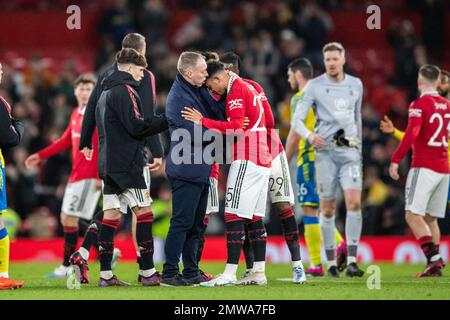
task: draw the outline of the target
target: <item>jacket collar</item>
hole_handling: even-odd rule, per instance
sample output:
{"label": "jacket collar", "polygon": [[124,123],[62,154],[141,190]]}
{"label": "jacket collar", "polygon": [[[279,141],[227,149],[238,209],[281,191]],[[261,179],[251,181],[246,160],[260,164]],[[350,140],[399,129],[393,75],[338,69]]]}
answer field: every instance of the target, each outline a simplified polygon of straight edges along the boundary
{"label": "jacket collar", "polygon": [[179,73],[178,73],[176,77],[176,78],[183,86],[187,86],[188,87],[192,90],[194,90],[198,91],[201,87],[197,87],[191,84]]}

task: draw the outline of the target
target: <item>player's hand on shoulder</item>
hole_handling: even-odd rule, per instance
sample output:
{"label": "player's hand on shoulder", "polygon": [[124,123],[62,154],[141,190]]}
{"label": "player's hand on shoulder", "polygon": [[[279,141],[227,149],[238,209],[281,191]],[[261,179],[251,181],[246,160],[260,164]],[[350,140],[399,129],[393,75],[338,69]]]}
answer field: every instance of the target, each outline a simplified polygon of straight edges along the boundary
{"label": "player's hand on shoulder", "polygon": [[186,120],[193,122],[196,124],[200,124],[203,116],[202,115],[199,111],[194,108],[189,107],[185,107],[181,112],[182,117]]}
{"label": "player's hand on shoulder", "polygon": [[385,115],[383,119],[380,122],[380,129],[383,133],[387,134],[391,134],[394,132],[395,128],[391,120]]}
{"label": "player's hand on shoulder", "polygon": [[399,178],[398,170],[399,164],[393,163],[392,162],[389,168],[389,172],[390,176],[393,180],[398,180]]}
{"label": "player's hand on shoulder", "polygon": [[31,154],[25,161],[25,165],[27,169],[30,169],[34,167],[40,163],[41,159],[39,155],[37,154]]}
{"label": "player's hand on shoulder", "polygon": [[83,153],[83,154],[87,160],[91,160],[92,159],[93,149],[89,149],[88,147],[85,147],[79,152]]}
{"label": "player's hand on shoulder", "polygon": [[317,134],[313,133],[311,133],[308,137],[307,139],[312,146],[317,149],[321,149],[325,147],[326,145],[324,138]]}
{"label": "player's hand on shoulder", "polygon": [[163,163],[162,158],[154,158],[152,163],[148,163],[147,166],[150,170],[151,171],[156,171],[160,169]]}

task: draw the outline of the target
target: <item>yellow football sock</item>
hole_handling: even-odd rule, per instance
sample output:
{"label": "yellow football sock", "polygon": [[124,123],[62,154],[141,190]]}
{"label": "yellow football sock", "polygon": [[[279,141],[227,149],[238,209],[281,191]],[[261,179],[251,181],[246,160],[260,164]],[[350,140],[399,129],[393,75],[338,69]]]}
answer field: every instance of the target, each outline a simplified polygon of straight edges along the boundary
{"label": "yellow football sock", "polygon": [[320,225],[317,217],[308,217],[304,216],[303,218],[305,229],[305,240],[310,257],[311,263],[316,266],[321,264],[321,252],[322,238]]}
{"label": "yellow football sock", "polygon": [[341,242],[342,244],[343,238],[342,236],[336,227],[335,230],[335,244],[337,248]]}
{"label": "yellow football sock", "polygon": [[9,266],[9,249],[10,243],[8,234],[6,228],[4,228],[0,230],[0,275],[5,276],[7,277]]}

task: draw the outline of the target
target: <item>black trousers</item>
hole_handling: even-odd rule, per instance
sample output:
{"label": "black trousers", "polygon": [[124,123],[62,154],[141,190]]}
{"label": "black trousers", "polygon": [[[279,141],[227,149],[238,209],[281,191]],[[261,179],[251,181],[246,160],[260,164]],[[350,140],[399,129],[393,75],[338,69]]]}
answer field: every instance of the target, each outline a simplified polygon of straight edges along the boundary
{"label": "black trousers", "polygon": [[199,243],[199,238],[203,224],[206,209],[209,190],[209,182],[203,183],[180,180],[175,178],[169,177],[172,190],[173,211],[169,229],[165,244],[165,255],[166,261],[163,268],[163,278],[169,278],[179,274],[179,266],[180,256],[182,256],[183,264],[184,268],[182,277],[191,278],[200,274],[196,257]]}

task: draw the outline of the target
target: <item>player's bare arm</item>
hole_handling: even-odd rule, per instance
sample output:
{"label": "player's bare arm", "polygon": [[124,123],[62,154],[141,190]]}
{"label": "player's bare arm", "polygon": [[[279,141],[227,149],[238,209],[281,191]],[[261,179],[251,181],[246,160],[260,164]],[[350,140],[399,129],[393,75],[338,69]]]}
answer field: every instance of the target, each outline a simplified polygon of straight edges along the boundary
{"label": "player's bare arm", "polygon": [[291,129],[289,132],[286,142],[286,155],[288,162],[291,162],[297,148],[298,147],[301,136],[293,130]]}
{"label": "player's bare arm", "polygon": [[[201,124],[201,120],[203,117],[201,113],[197,110],[194,108],[189,107],[185,107],[184,110],[181,111],[182,117],[187,120],[199,125]],[[244,120],[243,129],[244,129],[248,126],[249,122],[249,118],[245,116]]]}
{"label": "player's bare arm", "polygon": [[38,165],[41,161],[41,159],[39,155],[37,154],[31,154],[25,161],[25,165],[27,169],[29,169],[33,168]]}

